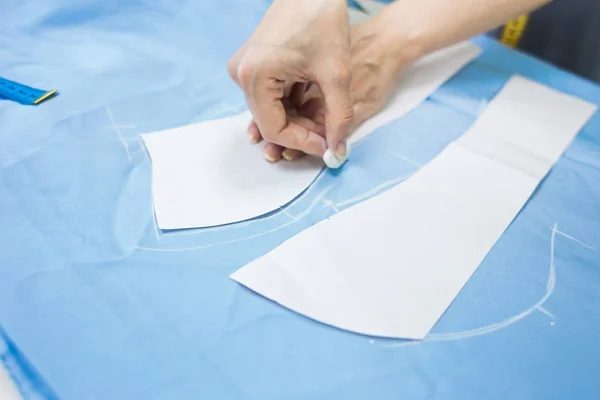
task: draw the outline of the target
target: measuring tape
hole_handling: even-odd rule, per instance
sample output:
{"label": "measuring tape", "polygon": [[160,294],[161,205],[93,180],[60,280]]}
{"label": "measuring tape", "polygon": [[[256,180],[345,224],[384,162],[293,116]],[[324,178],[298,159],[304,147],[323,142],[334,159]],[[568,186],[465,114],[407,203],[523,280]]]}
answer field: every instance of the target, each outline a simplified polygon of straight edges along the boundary
{"label": "measuring tape", "polygon": [[512,48],[516,48],[526,28],[529,21],[529,15],[522,15],[508,22],[504,28],[501,34],[500,41],[505,45]]}
{"label": "measuring tape", "polygon": [[0,77],[0,98],[11,100],[26,105],[36,105],[50,98],[56,94],[58,90],[45,91],[29,87]]}

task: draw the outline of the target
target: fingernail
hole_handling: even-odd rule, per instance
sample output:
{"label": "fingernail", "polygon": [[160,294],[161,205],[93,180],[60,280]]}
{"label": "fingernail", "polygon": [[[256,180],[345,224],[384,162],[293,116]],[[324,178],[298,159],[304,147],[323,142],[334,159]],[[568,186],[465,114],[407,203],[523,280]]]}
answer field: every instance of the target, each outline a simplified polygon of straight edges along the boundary
{"label": "fingernail", "polygon": [[249,134],[249,140],[252,144],[256,144],[260,141],[259,140],[255,135],[251,134]]}
{"label": "fingernail", "polygon": [[294,151],[290,149],[285,149],[282,153],[282,157],[287,161],[293,161],[294,155]]}
{"label": "fingernail", "polygon": [[278,160],[276,159],[271,155],[267,153],[264,153],[264,156],[267,161],[271,162],[275,162]]}
{"label": "fingernail", "polygon": [[347,146],[345,141],[340,141],[336,147],[336,157],[342,160],[346,159],[347,155]]}

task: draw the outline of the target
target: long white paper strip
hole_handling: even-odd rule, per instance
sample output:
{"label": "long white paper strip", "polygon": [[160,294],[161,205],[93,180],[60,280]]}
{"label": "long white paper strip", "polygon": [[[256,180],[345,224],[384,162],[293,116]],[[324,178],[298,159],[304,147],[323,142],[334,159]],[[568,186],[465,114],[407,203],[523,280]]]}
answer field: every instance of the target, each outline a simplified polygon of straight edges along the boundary
{"label": "long white paper strip", "polygon": [[[321,161],[308,156],[299,162],[290,163],[283,161],[273,165],[263,160],[260,147],[248,144],[246,130],[251,118],[248,112],[236,116],[154,133],[141,135],[152,161],[153,202],[158,225],[162,229],[180,229],[220,225],[250,219],[271,212],[288,203],[305,190],[318,175],[323,165]],[[432,54],[415,64],[400,80],[391,101],[381,112],[361,125],[350,138],[350,143],[355,143],[376,129],[404,115],[416,107],[459,70],[481,52],[476,45],[465,42]]]}
{"label": "long white paper strip", "polygon": [[266,255],[234,273],[233,279],[266,297],[301,314],[333,326],[359,333],[384,337],[422,339],[434,325],[520,210],[541,180],[576,134],[596,110],[595,106],[520,77],[513,77],[464,136],[450,145],[432,161],[405,182],[376,197],[348,209],[300,233]]}

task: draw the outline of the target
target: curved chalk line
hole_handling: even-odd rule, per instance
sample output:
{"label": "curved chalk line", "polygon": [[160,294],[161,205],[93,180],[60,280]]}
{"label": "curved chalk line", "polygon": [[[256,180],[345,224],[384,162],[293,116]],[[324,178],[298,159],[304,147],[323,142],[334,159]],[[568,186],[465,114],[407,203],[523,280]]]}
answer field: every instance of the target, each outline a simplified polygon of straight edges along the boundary
{"label": "curved chalk line", "polygon": [[[549,274],[545,293],[538,302],[522,312],[500,322],[469,330],[446,333],[434,333],[430,334],[424,339],[420,341],[405,341],[397,343],[381,345],[382,347],[393,348],[416,345],[426,342],[439,341],[451,341],[460,340],[487,334],[503,329],[523,319],[536,311],[543,313],[552,319],[551,325],[555,324],[555,318],[553,314],[546,310],[543,306],[553,293],[556,283],[555,254],[555,238],[558,233],[576,242],[589,249],[596,250],[595,247],[587,245],[572,237],[562,233],[557,228],[557,223],[555,223],[552,229],[550,244],[550,263]],[[372,344],[376,342],[372,340],[368,343]]]}

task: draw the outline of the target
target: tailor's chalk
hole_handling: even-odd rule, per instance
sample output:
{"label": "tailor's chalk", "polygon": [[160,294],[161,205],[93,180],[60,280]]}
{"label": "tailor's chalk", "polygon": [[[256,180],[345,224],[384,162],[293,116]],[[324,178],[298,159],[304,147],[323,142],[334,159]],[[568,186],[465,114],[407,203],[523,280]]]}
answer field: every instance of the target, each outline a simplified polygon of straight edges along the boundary
{"label": "tailor's chalk", "polygon": [[350,145],[351,144],[347,143],[346,152],[346,157],[342,159],[338,158],[330,149],[327,149],[323,156],[323,160],[327,167],[333,169],[337,169],[341,167],[346,161],[349,157],[350,153]]}

